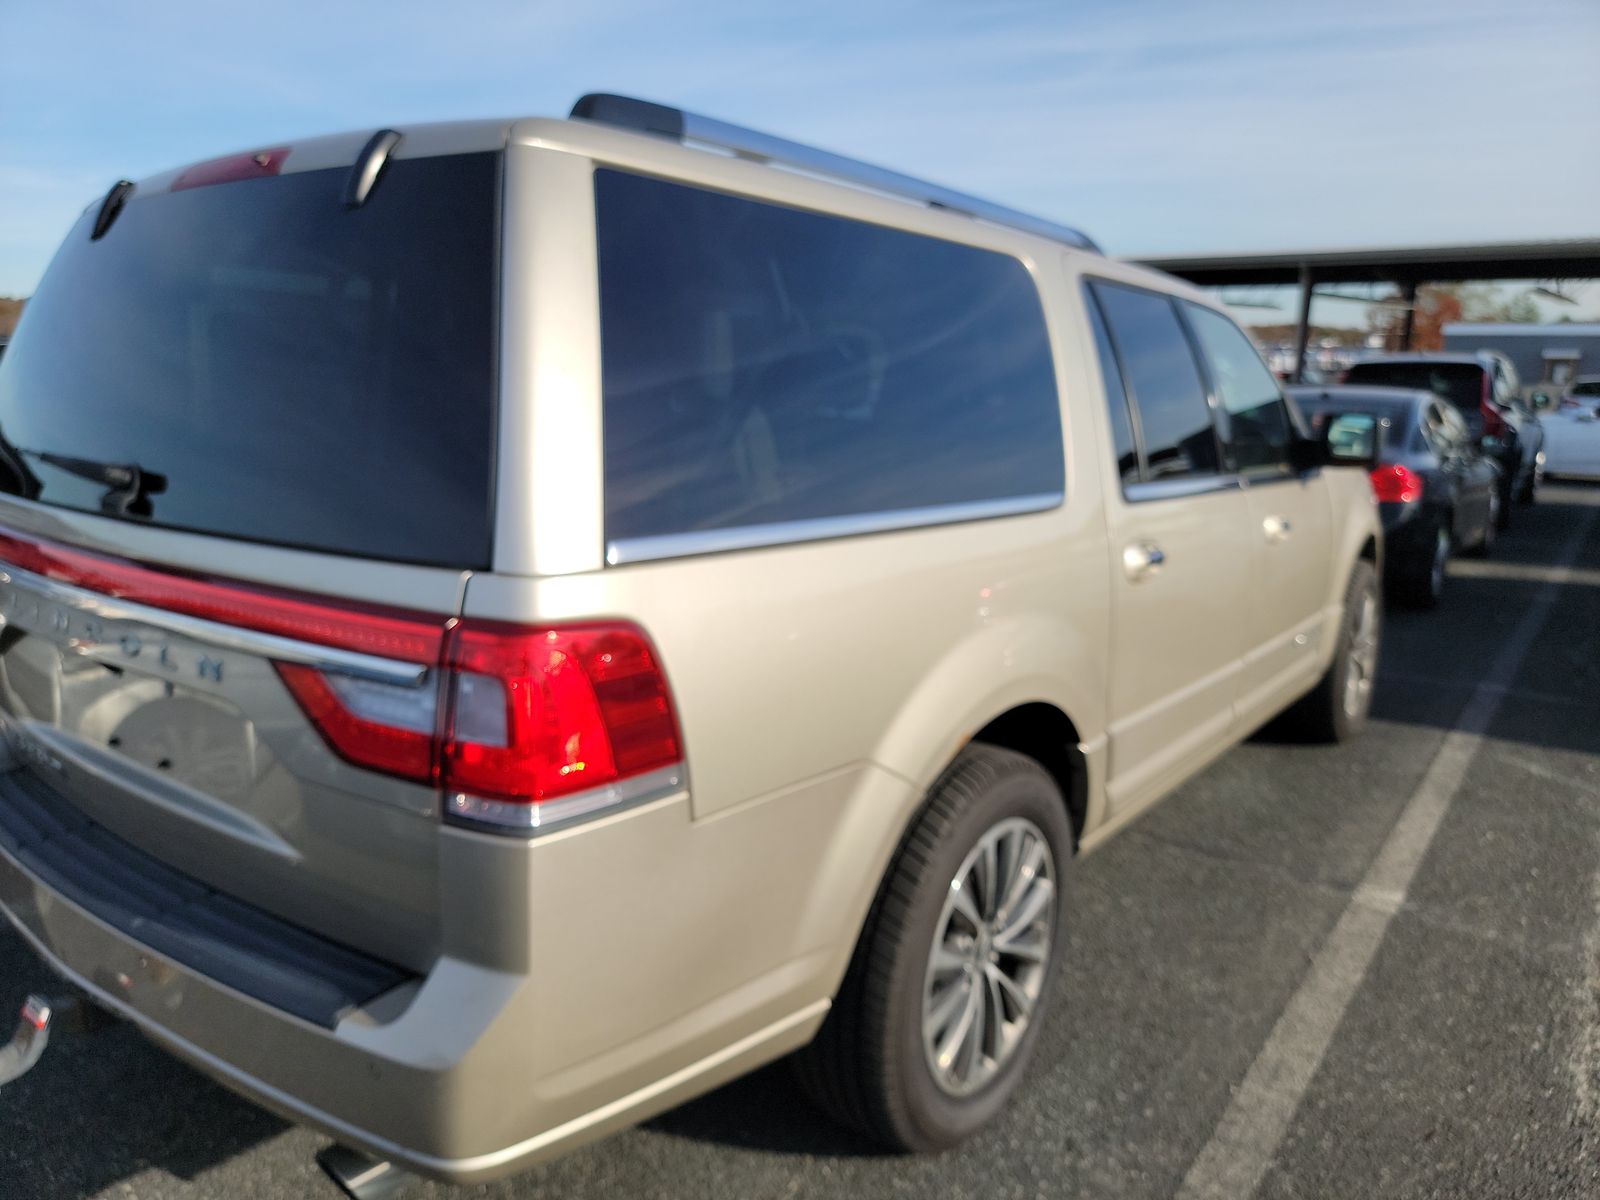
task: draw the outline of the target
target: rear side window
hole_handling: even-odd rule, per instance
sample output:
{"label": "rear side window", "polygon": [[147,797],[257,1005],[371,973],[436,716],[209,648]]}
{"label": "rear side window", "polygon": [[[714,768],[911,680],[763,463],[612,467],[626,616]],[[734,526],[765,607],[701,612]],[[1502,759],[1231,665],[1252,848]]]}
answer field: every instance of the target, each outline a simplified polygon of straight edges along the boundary
{"label": "rear side window", "polygon": [[1208,366],[1217,397],[1227,416],[1225,443],[1235,469],[1247,475],[1278,474],[1290,470],[1289,449],[1292,428],[1279,386],[1244,333],[1230,319],[1204,306],[1183,302]]}
{"label": "rear side window", "polygon": [[45,503],[150,524],[360,556],[456,567],[487,566],[491,531],[498,155],[487,153],[392,161],[362,208],[344,206],[348,168],[307,171],[133,197],[100,240],[90,240],[95,205],[66,238],[35,294],[0,368],[0,489]]}
{"label": "rear side window", "polygon": [[1158,293],[1096,280],[1090,285],[1104,313],[1137,417],[1149,480],[1213,474],[1219,471],[1218,446],[1204,386],[1193,351],[1171,299]]}
{"label": "rear side window", "polygon": [[1485,369],[1475,363],[1439,362],[1424,360],[1403,360],[1389,362],[1379,361],[1353,364],[1346,373],[1345,381],[1350,384],[1427,390],[1452,404],[1460,411],[1471,414],[1480,408],[1484,393]]}
{"label": "rear side window", "polygon": [[602,168],[596,174],[604,409],[606,534],[611,541],[1000,501],[1041,508],[1058,502],[1064,486],[1062,431],[1048,336],[1036,287],[1020,261],[980,249]]}
{"label": "rear side window", "polygon": [[1330,419],[1343,414],[1371,415],[1376,421],[1382,433],[1382,445],[1391,452],[1402,453],[1415,433],[1417,439],[1425,437],[1414,410],[1404,403],[1366,400],[1354,401],[1338,401],[1331,398],[1317,400],[1300,400],[1300,407],[1310,429],[1319,434],[1326,428]]}

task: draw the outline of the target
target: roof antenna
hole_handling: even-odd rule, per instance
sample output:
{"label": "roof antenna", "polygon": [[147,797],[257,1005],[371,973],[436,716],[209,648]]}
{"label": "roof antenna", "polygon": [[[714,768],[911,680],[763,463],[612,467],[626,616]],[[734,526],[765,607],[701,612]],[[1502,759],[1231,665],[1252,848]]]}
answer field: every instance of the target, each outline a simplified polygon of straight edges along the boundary
{"label": "roof antenna", "polygon": [[93,226],[91,234],[91,241],[98,240],[103,237],[122,210],[128,198],[136,188],[134,183],[124,179],[113,184],[103,200]]}
{"label": "roof antenna", "polygon": [[347,183],[344,202],[347,208],[359,208],[365,203],[387,161],[403,136],[393,129],[384,129],[375,133],[358,155]]}

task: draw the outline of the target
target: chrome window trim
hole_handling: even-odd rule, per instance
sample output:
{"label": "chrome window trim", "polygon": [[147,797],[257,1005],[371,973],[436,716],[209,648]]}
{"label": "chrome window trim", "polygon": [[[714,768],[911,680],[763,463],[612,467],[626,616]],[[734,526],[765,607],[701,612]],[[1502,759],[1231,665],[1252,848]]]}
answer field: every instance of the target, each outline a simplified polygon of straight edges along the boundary
{"label": "chrome window trim", "polygon": [[1239,474],[1222,475],[1188,476],[1169,479],[1157,479],[1128,484],[1123,487],[1124,499],[1130,503],[1139,503],[1195,496],[1205,494],[1243,489],[1247,483]]}
{"label": "chrome window trim", "polygon": [[606,563],[613,566],[740,550],[778,546],[868,534],[906,530],[1041,512],[1060,507],[1065,502],[1065,489],[1026,496],[764,524],[610,540],[606,547]]}
{"label": "chrome window trim", "polygon": [[568,796],[536,803],[499,801],[457,792],[446,797],[444,812],[447,823],[502,834],[537,837],[657,801],[687,795],[685,764],[679,763]]}
{"label": "chrome window trim", "polygon": [[1319,476],[1322,471],[1322,467],[1314,467],[1300,472],[1290,469],[1270,474],[1241,474],[1240,479],[1247,488],[1255,488],[1273,486],[1289,482],[1299,482]]}
{"label": "chrome window trim", "polygon": [[[9,564],[0,563],[0,584],[6,585],[0,615],[7,621],[14,619],[18,592],[105,621],[128,622],[158,629],[224,650],[315,667],[323,670],[400,686],[415,686],[425,681],[427,666],[325,646],[182,614],[112,597],[48,578]],[[48,635],[48,630],[33,631]]]}

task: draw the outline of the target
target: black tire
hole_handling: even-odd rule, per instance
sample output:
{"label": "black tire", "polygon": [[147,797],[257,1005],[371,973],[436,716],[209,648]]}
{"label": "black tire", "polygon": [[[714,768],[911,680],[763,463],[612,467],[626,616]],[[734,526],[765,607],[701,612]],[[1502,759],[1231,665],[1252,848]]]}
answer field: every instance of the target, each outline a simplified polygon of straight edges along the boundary
{"label": "black tire", "polygon": [[1491,555],[1498,531],[1498,520],[1499,498],[1497,492],[1490,490],[1490,511],[1487,516],[1480,538],[1474,545],[1463,550],[1462,554],[1479,559],[1486,559]]}
{"label": "black tire", "polygon": [[1509,529],[1511,524],[1514,495],[1514,486],[1513,479],[1509,476],[1503,476],[1499,489],[1500,495],[1500,501],[1497,525],[1497,530],[1503,532]]}
{"label": "black tire", "polygon": [[[1366,560],[1358,560],[1353,568],[1346,592],[1344,610],[1332,663],[1316,687],[1284,713],[1276,724],[1284,731],[1302,740],[1327,743],[1343,742],[1361,731],[1368,718],[1382,632],[1382,606],[1378,602],[1378,580],[1373,564]],[[1364,689],[1364,700],[1353,713],[1346,703],[1347,690],[1354,665],[1352,651],[1365,600],[1370,597],[1374,603],[1371,612],[1373,645],[1370,664],[1362,669],[1369,686]]]}
{"label": "black tire", "polygon": [[1433,552],[1430,558],[1416,564],[1409,575],[1401,578],[1395,597],[1405,606],[1418,610],[1430,611],[1437,608],[1442,601],[1449,559],[1454,552],[1453,515],[1446,513],[1434,531]]}
{"label": "black tire", "polygon": [[[813,1043],[795,1055],[794,1066],[801,1086],[818,1105],[836,1119],[893,1149],[923,1152],[947,1149],[975,1132],[999,1114],[1020,1083],[1031,1059],[1062,957],[1063,922],[1061,878],[1074,846],[1065,800],[1053,778],[1035,760],[1008,750],[975,743],[967,748],[936,783],[900,847],[880,889],[833,1007]],[[924,989],[934,943],[957,872],[990,830],[1015,817],[1032,823],[1050,849],[1055,880],[1053,928],[1037,998],[1014,1048],[987,1083],[966,1096],[950,1095],[936,1080],[923,1048]]]}
{"label": "black tire", "polygon": [[1526,480],[1518,490],[1517,499],[1519,503],[1526,506],[1536,503],[1536,492],[1540,481],[1537,467],[1536,465],[1528,469]]}

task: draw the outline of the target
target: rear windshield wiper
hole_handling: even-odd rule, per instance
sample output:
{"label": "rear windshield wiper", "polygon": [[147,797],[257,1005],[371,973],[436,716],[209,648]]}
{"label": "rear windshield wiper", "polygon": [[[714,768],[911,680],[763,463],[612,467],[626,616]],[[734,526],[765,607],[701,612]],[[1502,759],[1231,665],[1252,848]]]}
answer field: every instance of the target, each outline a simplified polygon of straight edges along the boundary
{"label": "rear windshield wiper", "polygon": [[0,491],[30,499],[37,499],[42,486],[37,477],[28,466],[21,451],[0,435]]}
{"label": "rear windshield wiper", "polygon": [[23,450],[22,453],[53,467],[89,481],[103,484],[109,489],[100,499],[101,510],[109,515],[149,517],[153,511],[149,497],[166,491],[167,477],[163,474],[145,469],[136,463],[112,463],[42,451]]}

